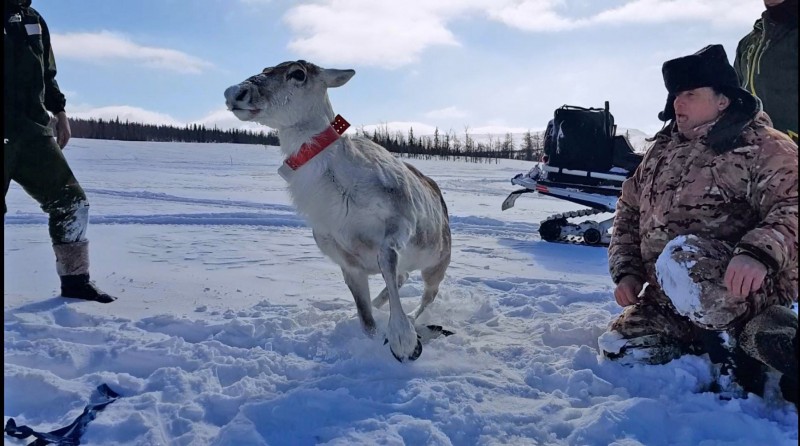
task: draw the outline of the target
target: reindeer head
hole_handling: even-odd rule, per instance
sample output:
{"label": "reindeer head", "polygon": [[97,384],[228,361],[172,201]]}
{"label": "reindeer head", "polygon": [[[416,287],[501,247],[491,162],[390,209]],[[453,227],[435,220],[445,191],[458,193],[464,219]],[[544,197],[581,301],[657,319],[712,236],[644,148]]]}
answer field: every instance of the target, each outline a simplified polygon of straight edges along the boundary
{"label": "reindeer head", "polygon": [[327,89],[342,86],[355,74],[354,70],[325,69],[303,60],[293,62],[285,62],[273,67],[267,67],[259,74],[250,77],[244,81],[228,88],[224,92],[227,108],[232,111],[237,118],[244,121],[254,121],[276,129],[280,129],[299,125],[322,118],[329,122],[334,116],[327,94]]}

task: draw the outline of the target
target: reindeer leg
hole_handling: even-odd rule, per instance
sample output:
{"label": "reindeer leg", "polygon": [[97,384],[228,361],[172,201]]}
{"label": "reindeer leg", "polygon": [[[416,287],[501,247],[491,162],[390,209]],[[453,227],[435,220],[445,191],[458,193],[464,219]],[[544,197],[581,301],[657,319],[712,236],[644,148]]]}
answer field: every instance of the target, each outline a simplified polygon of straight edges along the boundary
{"label": "reindeer leg", "polygon": [[[416,321],[424,311],[434,300],[437,295],[441,281],[443,280],[450,258],[449,256],[433,267],[423,270],[421,273],[424,283],[424,289],[420,305],[408,316]],[[420,336],[422,342],[427,342],[443,335],[449,336],[455,333],[446,329],[439,325],[428,325],[426,326],[416,326],[416,330]]]}
{"label": "reindeer leg", "polygon": [[[378,295],[377,297],[372,300],[372,305],[376,308],[381,308],[387,302],[389,297],[388,292],[388,288],[385,287]],[[402,287],[404,283],[409,277],[409,273],[405,272],[398,275],[397,280],[397,284],[398,290]]]}
{"label": "reindeer leg", "polygon": [[373,337],[377,331],[375,322],[372,313],[368,280],[367,274],[359,271],[354,271],[342,268],[344,279],[354,298],[362,327],[365,332],[369,337]]}
{"label": "reindeer leg", "polygon": [[444,277],[446,269],[449,263],[449,259],[446,261],[439,264],[431,268],[423,270],[421,274],[424,284],[424,289],[421,301],[419,305],[409,316],[415,320],[421,315],[428,305],[432,303],[437,295],[439,288],[439,286]]}
{"label": "reindeer leg", "polygon": [[421,355],[422,347],[412,323],[404,312],[400,300],[397,281],[397,272],[398,254],[396,249],[388,244],[384,244],[378,254],[378,264],[385,282],[390,306],[390,313],[387,337],[387,341],[393,354],[398,361],[415,360]]}

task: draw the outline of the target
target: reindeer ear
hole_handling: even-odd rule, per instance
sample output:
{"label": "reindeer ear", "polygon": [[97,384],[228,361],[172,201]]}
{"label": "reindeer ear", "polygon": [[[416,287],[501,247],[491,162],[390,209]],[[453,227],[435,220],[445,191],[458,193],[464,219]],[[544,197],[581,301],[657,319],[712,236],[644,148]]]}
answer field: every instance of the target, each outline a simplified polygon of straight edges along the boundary
{"label": "reindeer ear", "polygon": [[350,69],[346,70],[330,69],[323,69],[321,72],[321,77],[326,87],[331,88],[339,87],[343,85],[355,74],[355,70]]}

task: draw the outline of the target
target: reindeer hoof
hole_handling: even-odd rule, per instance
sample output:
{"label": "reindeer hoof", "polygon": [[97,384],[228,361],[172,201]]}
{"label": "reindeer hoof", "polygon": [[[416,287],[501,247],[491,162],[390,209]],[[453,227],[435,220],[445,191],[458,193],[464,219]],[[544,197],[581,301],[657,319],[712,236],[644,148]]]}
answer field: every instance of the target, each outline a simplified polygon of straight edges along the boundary
{"label": "reindeer hoof", "polygon": [[455,334],[455,332],[445,329],[440,325],[427,325],[428,329],[435,333],[438,333],[446,337]]}
{"label": "reindeer hoof", "polygon": [[[407,358],[403,358],[397,355],[394,351],[390,345],[390,350],[393,356],[401,363],[407,361],[405,360],[413,361],[419,358],[422,352],[422,344],[418,336],[416,347],[413,352]],[[389,341],[387,340],[384,344],[385,344]]]}

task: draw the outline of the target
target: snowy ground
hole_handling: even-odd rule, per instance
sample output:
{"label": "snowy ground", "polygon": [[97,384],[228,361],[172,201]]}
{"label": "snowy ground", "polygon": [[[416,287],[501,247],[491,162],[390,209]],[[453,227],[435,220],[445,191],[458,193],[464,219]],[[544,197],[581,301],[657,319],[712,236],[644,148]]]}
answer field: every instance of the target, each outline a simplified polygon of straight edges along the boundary
{"label": "snowy ground", "polygon": [[[624,367],[599,358],[596,339],[620,308],[614,303],[604,249],[540,242],[537,223],[550,214],[578,208],[550,198],[526,195],[514,209],[501,213],[499,204],[512,189],[508,179],[531,165],[507,160],[496,164],[410,160],[440,184],[452,216],[454,257],[440,295],[425,318],[457,333],[429,342],[416,363],[398,364],[380,338],[371,341],[361,333],[352,299],[335,266],[318,252],[309,230],[295,213],[276,170],[281,157],[275,148],[218,144],[140,143],[74,139],[65,153],[92,202],[90,229],[93,279],[120,300],[107,305],[61,299],[44,215],[20,188],[12,184],[4,226],[4,417],[45,431],[67,425],[82,411],[95,387],[104,382],[123,395],[90,424],[82,445],[350,445],[354,444],[429,445],[517,444],[568,445],[796,445],[798,438],[797,409],[779,399],[751,397],[726,401],[704,390],[711,380],[711,367],[704,358],[688,356],[663,366]],[[422,290],[418,274],[400,291],[407,311],[416,305]],[[379,309],[375,317],[385,326],[389,313]],[[382,285],[376,277],[370,282],[374,294]],[[5,445],[27,444],[6,436]]]}

